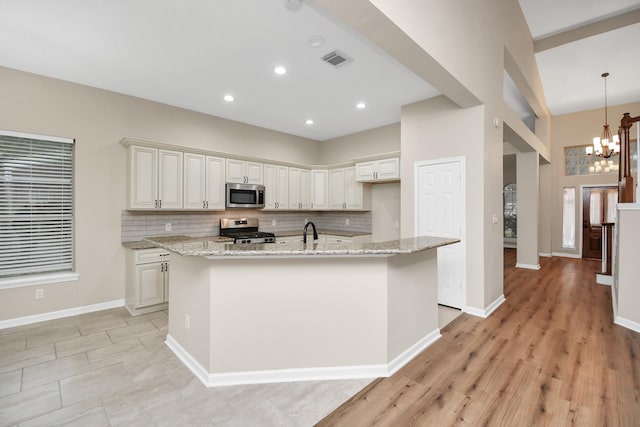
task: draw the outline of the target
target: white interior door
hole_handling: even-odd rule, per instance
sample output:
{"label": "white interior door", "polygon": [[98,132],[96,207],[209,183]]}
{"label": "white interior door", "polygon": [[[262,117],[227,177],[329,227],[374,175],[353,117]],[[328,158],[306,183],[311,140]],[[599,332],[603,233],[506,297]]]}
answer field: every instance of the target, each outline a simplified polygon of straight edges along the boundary
{"label": "white interior door", "polygon": [[[416,166],[417,188],[416,199],[417,212],[416,231],[417,235],[426,235],[463,239],[463,199],[464,195],[463,186],[463,160],[458,160],[450,161],[421,163]],[[464,304],[464,282],[466,261],[463,240],[459,243],[438,248],[437,260],[438,266],[438,303],[452,307],[462,308]]]}

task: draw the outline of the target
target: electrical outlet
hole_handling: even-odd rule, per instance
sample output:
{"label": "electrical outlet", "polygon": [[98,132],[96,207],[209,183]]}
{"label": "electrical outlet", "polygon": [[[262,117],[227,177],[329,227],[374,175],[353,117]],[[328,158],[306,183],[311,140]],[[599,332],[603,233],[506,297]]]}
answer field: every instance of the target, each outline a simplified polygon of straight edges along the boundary
{"label": "electrical outlet", "polygon": [[185,328],[188,330],[190,330],[190,316],[187,314],[185,314]]}
{"label": "electrical outlet", "polygon": [[309,222],[308,218],[305,218],[304,221],[304,225],[305,225]]}
{"label": "electrical outlet", "polygon": [[350,225],[350,221],[349,218],[346,218],[345,221],[345,225],[348,225],[346,226]]}
{"label": "electrical outlet", "polygon": [[399,229],[400,223],[399,225],[399,221],[394,221],[394,228]]}
{"label": "electrical outlet", "polygon": [[36,289],[35,292],[35,299],[42,299],[44,298],[44,294],[43,289]]}
{"label": "electrical outlet", "polygon": [[276,226],[277,222],[275,219],[272,219],[271,225],[274,226]]}
{"label": "electrical outlet", "polygon": [[171,231],[172,229],[172,224],[170,223],[165,223],[165,231]]}

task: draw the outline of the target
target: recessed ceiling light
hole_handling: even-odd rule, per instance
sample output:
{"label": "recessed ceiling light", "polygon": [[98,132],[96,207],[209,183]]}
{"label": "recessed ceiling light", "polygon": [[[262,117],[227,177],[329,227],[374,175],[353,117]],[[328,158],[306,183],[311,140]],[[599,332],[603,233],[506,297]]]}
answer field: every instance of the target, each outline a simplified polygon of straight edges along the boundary
{"label": "recessed ceiling light", "polygon": [[304,122],[308,125],[310,125],[314,124],[314,121],[312,119],[308,119]]}
{"label": "recessed ceiling light", "polygon": [[227,102],[232,102],[234,101],[234,97],[232,95],[228,94],[224,96],[224,100]]}
{"label": "recessed ceiling light", "polygon": [[359,109],[363,109],[366,108],[366,104],[364,102],[360,102],[355,106]]}
{"label": "recessed ceiling light", "polygon": [[324,45],[325,41],[323,37],[319,35],[312,35],[307,41],[308,46],[315,48],[320,47]]}
{"label": "recessed ceiling light", "polygon": [[287,71],[285,67],[281,66],[277,66],[276,68],[275,66],[274,72],[279,75],[283,75],[286,74]]}

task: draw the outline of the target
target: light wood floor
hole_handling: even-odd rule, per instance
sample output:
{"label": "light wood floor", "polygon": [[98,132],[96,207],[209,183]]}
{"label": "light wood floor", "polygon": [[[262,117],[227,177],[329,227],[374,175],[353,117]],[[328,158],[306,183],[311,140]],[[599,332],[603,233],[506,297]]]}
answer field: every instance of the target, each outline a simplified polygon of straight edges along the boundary
{"label": "light wood floor", "polygon": [[487,320],[463,314],[443,329],[441,339],[390,378],[376,380],[318,424],[322,426],[448,426],[459,425],[482,426],[640,426],[640,335],[612,323],[610,287],[595,284],[597,262],[556,257],[541,259],[541,271],[515,269],[515,250],[505,250],[505,302]]}

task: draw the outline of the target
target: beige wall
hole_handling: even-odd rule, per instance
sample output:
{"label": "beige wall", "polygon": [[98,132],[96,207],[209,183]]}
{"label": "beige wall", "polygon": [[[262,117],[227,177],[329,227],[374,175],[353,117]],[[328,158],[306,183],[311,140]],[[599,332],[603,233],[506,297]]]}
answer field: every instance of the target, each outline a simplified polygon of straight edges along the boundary
{"label": "beige wall", "polygon": [[509,184],[516,183],[516,155],[514,154],[503,155],[503,187]]}
{"label": "beige wall", "polygon": [[355,158],[389,152],[400,151],[400,123],[393,124],[369,130],[322,142],[320,146],[320,151],[319,164],[338,164],[350,161]]}
{"label": "beige wall", "polygon": [[615,288],[617,292],[617,314],[616,322],[634,330],[640,333],[640,310],[638,310],[638,301],[640,301],[640,288],[637,281],[640,276],[640,263],[638,263],[638,254],[640,250],[640,204],[627,204],[620,205],[618,212],[619,221],[618,238],[618,257]]}
{"label": "beige wall", "polygon": [[0,68],[1,93],[0,104],[0,129],[76,138],[76,269],[80,276],[79,281],[43,286],[45,299],[34,300],[34,287],[0,290],[0,320],[122,299],[124,295],[124,250],[120,243],[120,218],[126,202],[126,151],[118,142],[125,136],[179,145],[307,164],[313,164],[320,156],[320,146],[318,142],[114,93],[7,69]]}
{"label": "beige wall", "polygon": [[[338,164],[350,161],[355,158],[370,155],[400,151],[400,122],[385,126],[322,142],[321,147],[320,164]],[[371,184],[372,241],[384,241],[398,239],[400,235],[400,213],[401,209],[400,196],[401,183]]]}
{"label": "beige wall", "polygon": [[[480,2],[454,2],[443,0],[426,2],[419,0],[378,0],[350,2],[348,7],[335,0],[322,0],[323,4],[338,12],[353,25],[363,22],[358,28],[410,68],[430,82],[447,97],[457,103],[431,100],[403,108],[402,123],[402,236],[409,236],[413,230],[413,162],[421,160],[462,155],[467,157],[467,209],[471,214],[467,215],[467,305],[483,309],[499,298],[503,291],[502,221],[492,225],[492,215],[502,216],[502,158],[503,150],[502,129],[492,127],[493,118],[505,120],[506,111],[502,94],[505,63],[505,52],[509,52],[509,73],[539,116],[546,115],[546,105],[533,52],[533,42],[518,3],[495,0]],[[408,36],[410,41],[393,34],[395,46],[389,46],[370,21],[378,18],[366,5],[373,4],[383,15]],[[510,114],[511,128],[517,132],[523,128],[521,138],[534,148],[544,148],[544,144],[523,125],[518,127]],[[416,58],[416,43],[422,51],[421,57]],[[471,108],[460,109],[457,105]]]}
{"label": "beige wall", "polygon": [[[551,248],[554,253],[581,255],[581,199],[581,186],[588,185],[617,185],[617,173],[599,175],[569,176],[564,176],[564,147],[590,144],[594,136],[600,136],[604,119],[604,112],[602,108],[569,114],[554,116],[552,120],[552,156],[554,160],[552,164],[551,191]],[[576,213],[576,249],[562,248],[562,193],[564,187],[576,187],[577,208]],[[623,113],[630,112],[632,116],[640,115],[640,102],[608,107],[609,122],[612,132],[616,131]],[[631,131],[632,139],[636,132],[636,124]]]}
{"label": "beige wall", "polygon": [[[482,176],[484,172],[483,155],[483,136],[476,131],[482,124],[484,117],[483,107],[461,109],[443,96],[403,107],[402,114],[402,155],[401,162],[402,180],[401,199],[402,203],[401,222],[401,237],[410,237],[414,235],[415,212],[414,195],[415,191],[414,178],[415,161],[465,156],[466,162],[466,197],[465,202],[467,214],[465,220],[466,237],[467,277],[467,305],[478,308],[485,308],[484,288],[482,279],[485,271],[485,259],[482,255],[484,243],[484,227],[489,226],[482,215],[478,213],[483,205],[483,181]],[[502,246],[502,234],[500,229],[500,249]],[[502,282],[498,283],[500,295]],[[451,129],[458,129],[452,135]]]}

